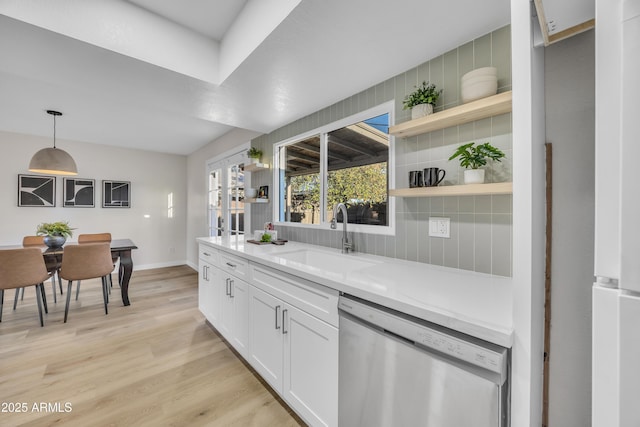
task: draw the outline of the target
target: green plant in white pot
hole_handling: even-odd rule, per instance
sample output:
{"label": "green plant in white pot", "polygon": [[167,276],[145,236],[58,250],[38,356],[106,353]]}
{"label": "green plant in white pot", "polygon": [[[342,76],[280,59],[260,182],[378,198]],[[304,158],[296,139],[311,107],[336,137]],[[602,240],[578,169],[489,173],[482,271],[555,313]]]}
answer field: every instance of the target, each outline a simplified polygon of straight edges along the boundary
{"label": "green plant in white pot", "polygon": [[433,113],[433,109],[442,91],[443,90],[436,90],[436,86],[423,81],[423,82],[420,86],[416,86],[416,90],[406,96],[403,102],[403,109],[411,109],[412,119],[414,119],[428,115]]}
{"label": "green plant in white pot", "polygon": [[475,145],[475,142],[470,142],[459,147],[451,156],[448,160],[452,160],[459,157],[460,165],[468,170],[464,170],[464,184],[479,184],[484,183],[485,170],[479,168],[486,165],[488,160],[492,160],[500,162],[505,155],[502,151],[492,145],[488,142],[481,144]]}
{"label": "green plant in white pot", "polygon": [[251,147],[247,152],[248,157],[250,158],[252,163],[259,163],[263,152],[259,149],[255,147]]}
{"label": "green plant in white pot", "polygon": [[38,225],[36,234],[40,236],[44,236],[44,243],[50,247],[59,247],[63,246],[67,238],[72,236],[72,229],[67,222],[55,222],[51,223],[42,223]]}

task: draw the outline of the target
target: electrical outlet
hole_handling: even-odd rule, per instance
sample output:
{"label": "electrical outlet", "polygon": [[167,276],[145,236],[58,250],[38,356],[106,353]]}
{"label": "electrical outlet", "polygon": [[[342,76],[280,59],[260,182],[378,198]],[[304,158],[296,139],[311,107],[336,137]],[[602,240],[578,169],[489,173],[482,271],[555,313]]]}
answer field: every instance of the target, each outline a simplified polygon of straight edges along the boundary
{"label": "electrical outlet", "polygon": [[450,218],[442,217],[429,217],[429,236],[431,237],[450,238]]}

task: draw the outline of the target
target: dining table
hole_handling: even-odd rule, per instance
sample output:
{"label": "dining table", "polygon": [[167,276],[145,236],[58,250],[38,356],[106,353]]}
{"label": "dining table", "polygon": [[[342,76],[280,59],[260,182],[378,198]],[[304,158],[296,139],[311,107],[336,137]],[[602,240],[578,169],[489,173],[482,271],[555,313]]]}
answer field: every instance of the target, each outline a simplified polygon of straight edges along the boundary
{"label": "dining table", "polygon": [[[130,302],[128,292],[129,284],[133,269],[133,262],[131,254],[133,249],[139,249],[129,238],[123,239],[113,239],[110,243],[110,249],[114,263],[119,259],[120,261],[119,266],[118,279],[121,290],[122,301],[124,306],[129,306]],[[60,263],[64,252],[64,246],[75,245],[80,244],[75,242],[67,242],[63,247],[49,247],[45,245],[41,246],[44,259],[51,259],[53,256]],[[8,246],[0,246],[0,249],[12,249],[22,247],[21,245],[12,245]]]}

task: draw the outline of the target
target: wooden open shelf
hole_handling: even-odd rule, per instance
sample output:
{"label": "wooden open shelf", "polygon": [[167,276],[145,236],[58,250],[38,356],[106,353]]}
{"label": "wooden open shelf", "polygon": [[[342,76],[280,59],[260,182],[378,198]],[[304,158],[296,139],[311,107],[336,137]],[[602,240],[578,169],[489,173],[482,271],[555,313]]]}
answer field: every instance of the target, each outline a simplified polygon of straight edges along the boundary
{"label": "wooden open shelf", "polygon": [[510,112],[512,109],[512,92],[508,91],[495,95],[450,108],[427,116],[412,120],[390,127],[389,134],[399,137],[409,137],[474,121]]}
{"label": "wooden open shelf", "polygon": [[389,193],[391,196],[402,197],[424,197],[447,196],[491,195],[492,194],[512,194],[512,182],[501,182],[499,183],[473,184],[440,186],[434,187],[423,187],[399,189],[391,189]]}
{"label": "wooden open shelf", "polygon": [[246,203],[268,203],[269,201],[269,199],[263,198],[245,198],[244,201]]}
{"label": "wooden open shelf", "polygon": [[269,164],[261,163],[246,163],[244,166],[244,170],[252,172],[257,171],[265,170],[269,169]]}

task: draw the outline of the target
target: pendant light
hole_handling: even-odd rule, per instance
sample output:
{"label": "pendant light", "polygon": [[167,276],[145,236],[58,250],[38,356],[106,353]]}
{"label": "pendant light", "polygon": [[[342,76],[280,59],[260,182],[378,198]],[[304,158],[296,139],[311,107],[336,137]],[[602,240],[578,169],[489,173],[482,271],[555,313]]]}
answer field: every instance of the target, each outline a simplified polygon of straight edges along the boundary
{"label": "pendant light", "polygon": [[63,115],[59,111],[47,110],[47,113],[53,116],[54,122],[53,143],[53,148],[44,148],[35,153],[30,162],[28,171],[40,173],[60,175],[77,175],[77,168],[74,160],[66,151],[56,148],[56,117]]}

